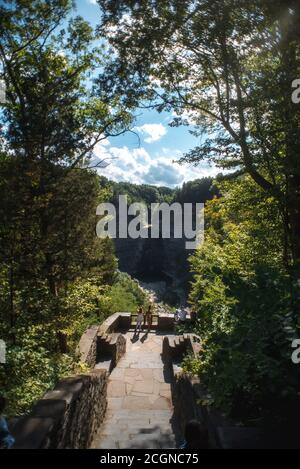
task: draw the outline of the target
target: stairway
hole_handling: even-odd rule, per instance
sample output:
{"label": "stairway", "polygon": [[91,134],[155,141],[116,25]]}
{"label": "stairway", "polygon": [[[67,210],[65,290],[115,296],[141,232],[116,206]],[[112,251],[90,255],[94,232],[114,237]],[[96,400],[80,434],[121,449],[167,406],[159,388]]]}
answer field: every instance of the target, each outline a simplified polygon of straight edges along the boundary
{"label": "stairway", "polygon": [[108,387],[108,406],[105,420],[92,444],[92,448],[109,449],[135,449],[139,448],[158,449],[175,448],[179,440],[176,420],[173,414],[173,408],[171,394],[171,375],[169,370],[164,368],[161,356],[163,336],[156,333],[141,333],[138,340],[133,339],[133,333],[129,332],[125,335],[127,342],[127,351],[110,375]]}

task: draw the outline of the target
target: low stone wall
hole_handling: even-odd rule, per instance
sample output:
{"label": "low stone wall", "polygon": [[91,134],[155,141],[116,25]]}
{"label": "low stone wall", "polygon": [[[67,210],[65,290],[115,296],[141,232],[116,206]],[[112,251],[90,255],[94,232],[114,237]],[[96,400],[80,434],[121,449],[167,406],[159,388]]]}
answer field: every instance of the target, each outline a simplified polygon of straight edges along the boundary
{"label": "low stone wall", "polygon": [[120,329],[123,330],[128,331],[126,330],[130,329],[131,323],[131,313],[123,312],[122,313],[118,313],[119,315],[119,324],[118,324]]}
{"label": "low stone wall", "polygon": [[126,351],[126,340],[120,332],[115,332],[118,330],[129,329],[130,325],[131,317],[130,313],[115,313],[107,318],[100,326],[92,326],[85,331],[80,340],[77,349],[81,361],[93,369],[101,357],[110,357],[111,359],[110,371],[114,368]]}
{"label": "low stone wall", "polygon": [[65,379],[59,382],[53,391],[47,392],[42,399],[36,403],[30,415],[19,419],[13,430],[16,441],[14,449],[86,449],[90,447],[93,437],[104,419],[107,403],[107,389],[108,373],[103,370],[96,370],[90,373]]}
{"label": "low stone wall", "polygon": [[241,426],[240,422],[236,422],[229,418],[225,417],[216,409],[204,404],[207,397],[207,392],[201,384],[199,378],[193,376],[189,376],[183,373],[175,374],[172,387],[172,393],[175,412],[181,427],[182,432],[188,421],[195,419],[203,423],[209,432],[210,447],[221,449],[300,449],[298,433],[292,426],[285,427],[253,427]]}
{"label": "low stone wall", "polygon": [[167,314],[161,314],[158,316],[158,320],[157,329],[160,331],[173,331],[174,329],[175,324],[174,320],[174,316],[171,316]]}
{"label": "low stone wall", "polygon": [[171,337],[165,336],[163,342],[163,359],[165,363],[169,363],[171,367],[172,362],[177,362],[181,361],[188,352],[192,353],[196,356],[198,355],[201,349],[201,343],[200,339],[197,335],[189,333]]}
{"label": "low stone wall", "polygon": [[120,334],[114,334],[112,338],[111,345],[113,349],[112,353],[114,361],[113,363],[115,367],[121,358],[126,352],[126,341],[125,337]]}
{"label": "low stone wall", "polygon": [[175,364],[181,361],[183,357],[188,351],[197,356],[201,348],[199,337],[193,334],[183,334],[182,336],[168,337],[164,337],[163,344],[163,360],[166,366],[170,368],[172,377],[172,396],[176,418],[180,425],[180,432],[184,435],[184,430],[187,423],[191,420],[196,420],[202,423],[209,430],[210,442],[211,447],[215,448],[219,447],[217,432],[217,428],[222,422],[213,416],[209,408],[202,403],[207,398],[207,394],[200,382],[197,376],[188,375],[182,372],[176,372],[177,368]]}
{"label": "low stone wall", "polygon": [[131,314],[126,312],[116,312],[107,318],[101,325],[99,329],[99,334],[105,333],[109,334],[122,330],[127,330],[130,328],[131,322]]}
{"label": "low stone wall", "polygon": [[[12,431],[16,441],[14,449],[85,449],[89,448],[96,432],[104,419],[107,405],[107,395],[108,371],[103,369],[95,369],[89,373],[64,379],[57,384],[54,390],[46,393],[34,406],[30,415],[18,419],[14,425]],[[112,332],[119,328],[122,323],[130,323],[130,314],[125,314],[116,313],[108,318],[101,326],[93,326],[86,330],[79,342],[77,349],[81,361],[91,368],[95,367],[99,353],[99,334],[101,330],[109,334],[109,351],[111,358],[111,367],[113,368],[126,350],[126,341],[122,334]]]}
{"label": "low stone wall", "polygon": [[99,328],[99,326],[92,326],[83,334],[79,342],[77,349],[79,355],[82,362],[87,364],[88,366],[92,368],[95,366],[97,358],[97,339]]}
{"label": "low stone wall", "polygon": [[185,426],[190,420],[196,419],[208,428],[210,436],[210,440],[213,447],[218,447],[216,431],[217,427],[221,422],[217,422],[214,417],[210,412],[209,408],[203,404],[207,396],[207,394],[203,388],[198,377],[187,375],[183,373],[175,374],[172,386],[172,393],[175,411],[183,433]]}
{"label": "low stone wall", "polygon": [[209,435],[210,448],[227,449],[300,449],[300,445],[297,430],[290,426],[282,428],[278,427],[251,427],[241,426],[241,423],[225,416],[215,408],[206,404],[209,396],[207,390],[202,384],[199,377],[184,373],[178,370],[177,364],[182,358],[188,349],[197,356],[201,348],[200,338],[193,334],[183,334],[183,336],[172,337],[164,337],[163,346],[163,360],[165,364],[170,370],[172,378],[172,396],[175,416],[180,426],[180,433],[184,435],[184,430],[187,423],[191,420],[196,420],[200,422],[208,429]]}
{"label": "low stone wall", "polygon": [[117,364],[121,357],[125,354],[126,350],[126,340],[124,336],[119,333],[105,334],[101,333],[103,334],[98,335],[97,356],[97,361],[100,362],[102,358],[110,359],[110,363],[108,371],[111,372],[112,370]]}
{"label": "low stone wall", "polygon": [[[131,313],[127,312],[117,312],[107,318],[102,324],[99,329],[99,334],[105,333],[109,334],[117,332],[129,330],[132,325],[132,317]],[[175,323],[173,315],[165,314],[159,314],[157,318],[157,326],[153,324],[153,327],[160,331],[173,331]],[[188,318],[187,323],[190,322]]]}

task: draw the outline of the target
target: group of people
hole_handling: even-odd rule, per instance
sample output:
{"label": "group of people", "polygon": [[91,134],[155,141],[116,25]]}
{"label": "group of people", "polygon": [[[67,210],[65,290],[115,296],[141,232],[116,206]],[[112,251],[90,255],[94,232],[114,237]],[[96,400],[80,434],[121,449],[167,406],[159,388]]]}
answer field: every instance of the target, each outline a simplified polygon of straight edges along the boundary
{"label": "group of people", "polygon": [[143,324],[147,325],[148,327],[148,332],[150,332],[152,324],[152,316],[153,314],[152,309],[152,305],[150,304],[145,312],[144,311],[142,307],[139,307],[137,311],[137,320],[135,330],[135,334],[138,334],[142,329]]}
{"label": "group of people", "polygon": [[[142,329],[143,325],[148,325],[148,329],[149,333],[152,325],[152,318],[153,314],[152,309],[152,305],[150,304],[145,312],[144,313],[143,307],[139,307],[137,311],[137,320],[135,330],[135,335],[139,333]],[[185,323],[187,316],[187,312],[183,307],[179,307],[181,308],[176,309],[174,317],[176,323],[180,323],[181,324]]]}

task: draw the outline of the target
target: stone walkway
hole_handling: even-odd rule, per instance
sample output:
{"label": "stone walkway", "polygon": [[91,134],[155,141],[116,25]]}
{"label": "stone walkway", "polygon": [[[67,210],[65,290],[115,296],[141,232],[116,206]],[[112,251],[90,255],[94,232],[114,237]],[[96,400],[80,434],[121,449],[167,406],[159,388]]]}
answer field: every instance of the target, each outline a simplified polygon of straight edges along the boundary
{"label": "stone walkway", "polygon": [[101,427],[93,443],[91,448],[114,449],[145,448],[149,449],[172,448],[176,447],[177,426],[173,414],[173,409],[171,395],[171,377],[169,372],[165,370],[161,358],[163,335],[152,333],[146,335],[143,331],[138,340],[133,340],[133,333],[129,332],[125,336],[127,340],[127,350],[125,355],[119,362],[117,366],[110,375],[108,387],[108,405],[105,422]]}

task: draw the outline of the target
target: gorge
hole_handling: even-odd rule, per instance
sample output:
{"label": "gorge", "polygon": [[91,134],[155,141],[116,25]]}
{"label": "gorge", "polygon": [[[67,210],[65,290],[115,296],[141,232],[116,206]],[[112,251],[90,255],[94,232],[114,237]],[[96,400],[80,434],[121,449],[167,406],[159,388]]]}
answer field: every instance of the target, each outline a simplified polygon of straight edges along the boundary
{"label": "gorge", "polygon": [[[165,239],[161,237],[154,239],[150,237],[133,239],[116,237],[114,241],[116,255],[118,259],[119,269],[137,280],[146,288],[155,292],[157,300],[173,306],[186,303],[189,284],[192,277],[189,264],[189,257],[193,251],[186,249],[185,238],[174,238],[174,219],[171,218],[170,239]],[[176,202],[181,204],[190,203],[194,205],[198,203],[204,203],[218,194],[211,178],[205,178],[192,181],[185,184],[180,188],[171,189],[164,187],[158,187],[147,185],[137,185],[125,182],[116,183],[101,177],[101,183],[105,186],[110,187],[112,192],[110,202],[118,208],[118,197],[126,194],[129,204],[136,202],[142,202],[146,204],[149,211],[151,203],[161,203],[166,202],[170,204]],[[195,215],[192,223],[195,225]]]}

